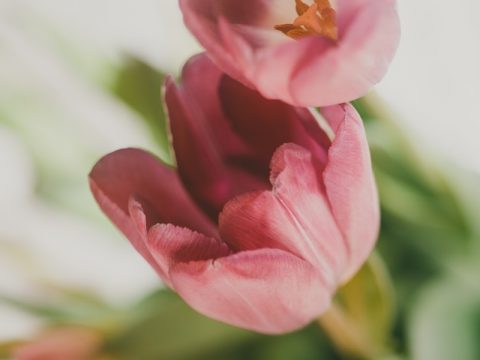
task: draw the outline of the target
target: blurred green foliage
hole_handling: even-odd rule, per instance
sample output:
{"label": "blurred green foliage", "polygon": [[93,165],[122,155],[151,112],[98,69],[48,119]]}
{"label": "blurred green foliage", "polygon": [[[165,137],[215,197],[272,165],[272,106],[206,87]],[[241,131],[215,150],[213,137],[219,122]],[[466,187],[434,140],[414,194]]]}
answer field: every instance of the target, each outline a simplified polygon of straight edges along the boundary
{"label": "blurred green foliage", "polygon": [[[337,307],[345,321],[345,329],[339,328],[337,337],[331,336],[335,334],[330,331],[329,335],[338,348],[343,348],[347,354],[363,354],[367,357],[378,357],[394,353],[390,339],[390,335],[395,317],[395,306],[394,291],[389,274],[379,254],[373,253],[367,262],[350,281],[338,290],[336,299]],[[328,327],[328,313],[320,321],[321,325]],[[352,334],[355,338],[351,339],[347,338],[348,330],[353,328],[356,332]]]}
{"label": "blurred green foliage", "polygon": [[127,57],[125,64],[118,73],[111,87],[113,93],[122,101],[139,114],[149,128],[150,132],[163,152],[159,156],[167,163],[172,164],[172,159],[167,128],[166,114],[163,105],[161,101],[162,97],[161,92],[165,76],[161,73],[146,63],[139,60],[133,57]]}
{"label": "blurred green foliage", "polygon": [[[375,94],[354,102],[365,122],[371,149],[374,169],[380,194],[382,213],[382,224],[380,238],[377,247],[387,265],[393,279],[397,300],[398,314],[393,339],[400,351],[407,353],[412,349],[423,348],[422,352],[414,351],[410,354],[413,359],[423,360],[438,359],[471,359],[463,355],[472,352],[473,342],[467,343],[464,336],[440,336],[449,332],[448,305],[456,297],[459,309],[463,301],[470,303],[470,313],[480,313],[480,292],[456,292],[452,289],[446,298],[430,284],[434,283],[444,289],[448,288],[447,284],[462,283],[460,267],[469,261],[480,262],[478,217],[480,200],[478,189],[480,177],[441,159],[417,144],[414,134],[406,134],[400,127],[400,123]],[[469,321],[476,322],[476,333],[472,332],[475,327],[470,327],[470,337],[475,337],[478,343],[480,322],[477,315]],[[411,336],[420,332],[432,332],[440,335],[430,337],[431,342],[424,342],[424,336]],[[440,342],[452,351],[444,352],[445,357],[437,357]],[[474,277],[480,274],[477,268],[462,272]],[[417,321],[420,314],[426,315],[423,321]],[[445,315],[438,311],[443,303]],[[435,316],[444,318],[440,322]],[[436,296],[443,296],[443,301]]]}
{"label": "blurred green foliage", "polygon": [[412,358],[417,359],[425,359],[448,360],[454,359],[471,360],[480,359],[480,299],[479,286],[475,284],[465,284],[456,277],[448,276],[427,286],[418,298],[412,312],[409,315],[408,337],[411,344]]}
{"label": "blurred green foliage", "polygon": [[293,358],[303,360],[324,358],[333,360],[338,358],[325,336],[316,325],[311,326],[299,332],[277,337],[260,335],[223,324],[200,315],[190,308],[176,295],[167,290],[160,290],[147,298],[131,311],[137,316],[125,330],[115,335],[107,344],[106,351],[110,353],[117,354],[126,360],[186,359],[213,359],[224,360],[256,359],[277,360]]}

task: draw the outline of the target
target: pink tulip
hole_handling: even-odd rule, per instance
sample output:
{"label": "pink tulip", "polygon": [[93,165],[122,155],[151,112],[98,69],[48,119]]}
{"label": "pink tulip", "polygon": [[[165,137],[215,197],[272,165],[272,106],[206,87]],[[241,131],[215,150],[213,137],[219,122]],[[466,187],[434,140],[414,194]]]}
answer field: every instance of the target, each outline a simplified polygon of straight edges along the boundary
{"label": "pink tulip", "polygon": [[95,354],[100,350],[102,343],[102,337],[97,331],[85,328],[63,327],[65,328],[57,328],[44,333],[35,339],[18,347],[14,352],[14,360],[90,360],[95,358]]}
{"label": "pink tulip", "polygon": [[265,98],[278,99],[296,106],[326,106],[350,101],[366,94],[385,74],[398,45],[400,32],[395,0],[333,0],[332,6],[328,0],[250,0],[246,1],[232,0],[179,0],[186,25],[206,49],[213,60],[222,70],[245,85],[257,89]]}
{"label": "pink tulip", "polygon": [[90,174],[91,189],[101,208],[122,231],[167,284],[198,312],[230,324],[264,333],[279,333],[291,331],[305,325],[326,310],[337,287],[356,272],[368,256],[375,242],[379,223],[378,202],[363,125],[356,111],[348,103],[325,108],[320,111],[335,134],[335,139],[331,141],[310,111],[273,100],[268,100],[224,74],[204,54],[191,59],[184,68],[182,85],[177,86],[170,78],[166,83],[166,97],[172,138],[178,169],[170,168],[145,151],[134,149],[121,150],[108,155],[98,162]]}

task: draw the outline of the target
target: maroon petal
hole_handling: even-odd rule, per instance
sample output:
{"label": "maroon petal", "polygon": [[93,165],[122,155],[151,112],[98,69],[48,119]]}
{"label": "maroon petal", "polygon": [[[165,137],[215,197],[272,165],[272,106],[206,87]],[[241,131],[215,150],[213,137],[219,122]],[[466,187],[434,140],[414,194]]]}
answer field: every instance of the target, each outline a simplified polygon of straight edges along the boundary
{"label": "maroon petal", "polygon": [[220,97],[222,107],[228,121],[233,129],[248,145],[252,150],[253,155],[251,161],[258,164],[259,169],[264,169],[265,174],[268,170],[269,164],[275,150],[284,143],[295,143],[308,149],[322,162],[326,160],[326,150],[330,144],[329,140],[317,123],[315,117],[308,110],[294,107],[280,101],[266,99],[260,93],[247,87],[235,80],[227,76],[223,76],[220,83]]}
{"label": "maroon petal", "polygon": [[178,86],[170,79],[166,82],[165,100],[167,105],[174,149],[179,173],[186,187],[193,197],[208,213],[212,219],[216,220],[218,213],[227,201],[240,193],[254,189],[266,187],[265,181],[233,164],[229,164],[225,159],[226,153],[236,154],[237,158],[243,158],[248,153],[248,149],[240,138],[233,132],[220,107],[218,93],[220,79],[222,75],[216,67],[204,55],[192,58],[183,69],[183,83]]}
{"label": "maroon petal", "polygon": [[169,78],[166,83],[165,99],[167,104],[174,148],[179,172],[192,196],[210,215],[214,220],[227,201],[240,194],[250,191],[268,188],[268,176],[270,159],[277,147],[286,142],[293,142],[308,148],[320,162],[325,163],[327,158],[326,150],[330,144],[326,135],[318,125],[314,116],[308,110],[293,107],[279,101],[265,99],[257,92],[248,88],[220,72],[221,71],[204,54],[193,57],[185,66],[182,75],[182,83],[178,86]]}

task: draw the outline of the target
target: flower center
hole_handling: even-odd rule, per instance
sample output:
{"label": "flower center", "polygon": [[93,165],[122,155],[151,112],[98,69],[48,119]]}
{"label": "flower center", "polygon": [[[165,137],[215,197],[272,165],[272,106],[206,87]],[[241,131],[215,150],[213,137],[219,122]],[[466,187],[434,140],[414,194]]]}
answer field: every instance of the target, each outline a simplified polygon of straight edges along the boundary
{"label": "flower center", "polygon": [[307,36],[321,35],[332,40],[337,40],[337,33],[336,12],[330,4],[329,0],[314,0],[314,3],[310,6],[306,4],[301,0],[295,0],[296,4],[296,11],[298,16],[292,24],[281,24],[274,27],[277,30],[294,39],[300,39]]}

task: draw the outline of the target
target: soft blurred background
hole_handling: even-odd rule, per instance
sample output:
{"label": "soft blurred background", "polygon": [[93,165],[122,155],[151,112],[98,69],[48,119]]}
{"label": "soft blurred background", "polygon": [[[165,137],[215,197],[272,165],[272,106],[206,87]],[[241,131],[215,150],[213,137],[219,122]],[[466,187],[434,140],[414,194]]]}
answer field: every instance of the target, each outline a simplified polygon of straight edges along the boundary
{"label": "soft blurred background", "polygon": [[[148,149],[170,162],[160,97],[163,73],[178,74],[185,59],[201,50],[183,26],[176,0],[83,0],[0,0],[0,359],[12,358],[12,350],[23,344],[50,337],[57,348],[73,342],[96,350],[86,359],[338,359],[346,356],[316,324],[300,332],[280,337],[261,336],[222,325],[192,312],[174,295],[163,289],[155,274],[101,214],[88,191],[87,175],[95,161],[108,152],[128,145]],[[399,6],[403,29],[402,43],[389,73],[373,94],[356,102],[367,126],[382,203],[382,230],[377,250],[386,268],[377,287],[367,268],[339,294],[353,292],[359,301],[352,306],[344,305],[352,321],[370,337],[386,344],[385,359],[480,360],[480,117],[476,109],[480,79],[480,4],[472,0],[458,0],[454,3],[425,0],[419,2],[401,0]]]}

